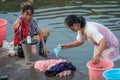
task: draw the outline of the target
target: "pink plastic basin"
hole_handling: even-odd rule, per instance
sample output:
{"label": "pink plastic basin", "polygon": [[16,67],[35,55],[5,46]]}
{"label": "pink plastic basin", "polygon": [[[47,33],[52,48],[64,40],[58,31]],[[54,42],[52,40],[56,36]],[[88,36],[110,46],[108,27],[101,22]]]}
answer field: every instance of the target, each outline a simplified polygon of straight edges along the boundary
{"label": "pink plastic basin", "polygon": [[88,62],[87,65],[89,73],[89,79],[92,80],[104,80],[102,75],[104,71],[110,69],[114,67],[114,63],[112,61],[106,60],[102,60],[97,64],[93,64],[93,62],[91,61]]}
{"label": "pink plastic basin", "polygon": [[[0,38],[0,47],[4,46],[3,45],[3,40],[4,39]],[[1,38],[1,33],[0,36]]]}
{"label": "pink plastic basin", "polygon": [[7,21],[4,19],[0,19],[0,34],[1,34],[0,38],[5,39],[6,39],[6,27]]}

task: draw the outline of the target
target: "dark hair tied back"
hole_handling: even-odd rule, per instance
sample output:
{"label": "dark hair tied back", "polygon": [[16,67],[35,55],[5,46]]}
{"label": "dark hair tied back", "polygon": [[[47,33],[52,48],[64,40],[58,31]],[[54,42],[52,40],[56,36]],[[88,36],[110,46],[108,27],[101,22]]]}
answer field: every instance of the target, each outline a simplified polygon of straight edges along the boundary
{"label": "dark hair tied back", "polygon": [[82,29],[83,28],[84,28],[86,23],[85,19],[81,16],[77,17],[79,16],[74,15],[70,15],[66,17],[65,22],[68,27],[74,26],[72,25],[78,23],[79,23]]}
{"label": "dark hair tied back", "polygon": [[80,24],[81,28],[84,28],[86,24],[85,18],[81,16],[79,16]]}
{"label": "dark hair tied back", "polygon": [[23,8],[22,12],[24,13],[26,10],[31,10],[32,14],[34,14],[34,10],[33,6],[29,5],[25,5]]}

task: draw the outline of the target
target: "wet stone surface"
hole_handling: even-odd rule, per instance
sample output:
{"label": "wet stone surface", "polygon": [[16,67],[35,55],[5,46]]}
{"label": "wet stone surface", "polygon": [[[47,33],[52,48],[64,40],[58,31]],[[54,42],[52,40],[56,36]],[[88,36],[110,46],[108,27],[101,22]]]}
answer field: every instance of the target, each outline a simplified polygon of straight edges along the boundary
{"label": "wet stone surface", "polygon": [[89,80],[88,77],[88,75],[84,74],[77,70],[74,74],[71,74],[70,76],[59,78],[61,77],[47,77],[44,75],[45,74],[38,71],[33,68],[33,64],[26,64],[25,59],[21,59],[16,56],[17,57],[11,57],[6,55],[7,51],[6,53],[6,49],[0,48],[0,77],[3,76],[8,76],[8,80]]}

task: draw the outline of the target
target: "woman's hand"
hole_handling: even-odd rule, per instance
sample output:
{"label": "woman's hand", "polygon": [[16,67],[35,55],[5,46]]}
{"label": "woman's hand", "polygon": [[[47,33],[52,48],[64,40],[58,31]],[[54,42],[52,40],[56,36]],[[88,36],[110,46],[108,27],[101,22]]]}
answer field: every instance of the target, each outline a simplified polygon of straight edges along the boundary
{"label": "woman's hand", "polygon": [[63,48],[61,49],[68,49],[69,47],[69,45],[67,44],[61,44],[59,45]]}
{"label": "woman's hand", "polygon": [[66,49],[76,47],[81,45],[85,42],[78,41],[80,40],[76,40],[72,42],[67,44],[61,44],[62,49]]}
{"label": "woman's hand", "polygon": [[47,57],[48,56],[48,52],[46,47],[44,45],[43,50],[44,56]]}
{"label": "woman's hand", "polygon": [[98,45],[97,50],[98,50],[96,54],[95,52],[95,55],[93,59],[93,63],[96,64],[99,62],[101,56],[103,51],[106,44],[106,39],[104,38],[102,38],[99,43],[99,47]]}
{"label": "woman's hand", "polygon": [[93,64],[97,64],[100,60],[100,58],[101,54],[97,53],[96,54],[92,60],[93,62]]}
{"label": "woman's hand", "polygon": [[19,27],[22,21],[19,19],[14,25],[14,30],[17,30]]}

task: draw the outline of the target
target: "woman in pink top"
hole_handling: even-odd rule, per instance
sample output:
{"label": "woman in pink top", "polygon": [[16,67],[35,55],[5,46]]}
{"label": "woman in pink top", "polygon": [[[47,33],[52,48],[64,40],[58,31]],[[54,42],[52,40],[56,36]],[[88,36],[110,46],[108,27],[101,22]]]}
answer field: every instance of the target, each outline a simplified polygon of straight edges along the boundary
{"label": "woman in pink top", "polygon": [[69,15],[65,20],[66,25],[73,31],[76,32],[78,32],[76,39],[76,40],[68,44],[61,44],[61,47],[64,49],[70,48],[82,45],[85,41],[87,41],[91,43],[95,46],[94,50],[94,54],[93,59],[92,58],[94,64],[98,63],[100,59],[107,59],[113,61],[113,62],[119,59],[120,59],[119,48],[119,42],[113,33],[108,28],[101,24],[94,22],[89,22],[85,20],[82,16],[80,17],[79,17],[75,15]]}

